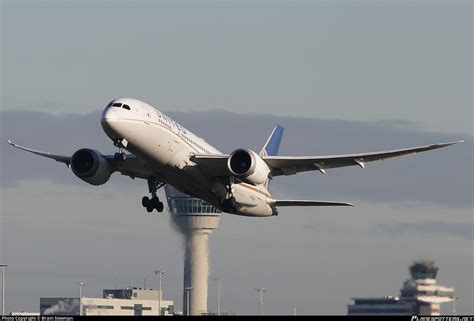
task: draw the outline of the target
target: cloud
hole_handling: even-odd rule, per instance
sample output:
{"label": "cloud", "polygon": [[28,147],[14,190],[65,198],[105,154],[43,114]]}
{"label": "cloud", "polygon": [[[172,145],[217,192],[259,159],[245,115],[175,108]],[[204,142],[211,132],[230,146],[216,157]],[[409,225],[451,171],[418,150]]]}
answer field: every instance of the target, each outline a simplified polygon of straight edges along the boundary
{"label": "cloud", "polygon": [[[473,151],[472,137],[467,134],[456,135],[421,131],[410,121],[370,122],[314,119],[265,115],[246,115],[214,110],[210,112],[167,113],[225,153],[239,147],[249,147],[258,151],[275,124],[282,124],[286,129],[279,153],[289,155],[320,155],[376,151],[463,139],[466,143],[442,150],[429,152],[392,161],[369,164],[364,171],[357,167],[329,170],[325,176],[317,172],[301,174],[289,177],[279,177],[273,180],[271,188],[283,197],[302,198],[327,198],[345,200],[364,200],[386,202],[421,201],[458,207],[472,207],[473,181]],[[77,179],[66,167],[52,161],[14,149],[5,142],[10,138],[17,143],[42,150],[70,155],[76,150],[83,147],[95,148],[104,153],[114,153],[115,149],[102,130],[99,121],[99,111],[85,115],[75,114],[50,114],[41,112],[9,110],[0,112],[2,125],[1,138],[1,167],[0,179],[2,186],[11,186],[27,179],[48,179],[65,184],[86,184]],[[126,178],[115,179],[115,184],[124,184],[130,181]]]}

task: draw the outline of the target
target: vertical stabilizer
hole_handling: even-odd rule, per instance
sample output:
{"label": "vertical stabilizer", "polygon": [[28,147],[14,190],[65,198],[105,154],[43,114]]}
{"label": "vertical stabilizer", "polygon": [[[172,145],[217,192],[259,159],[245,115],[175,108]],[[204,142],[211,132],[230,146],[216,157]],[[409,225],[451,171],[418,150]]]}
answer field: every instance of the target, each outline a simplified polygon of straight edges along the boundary
{"label": "vertical stabilizer", "polygon": [[274,156],[278,155],[278,152],[281,140],[283,135],[284,129],[284,127],[277,125],[273,130],[271,134],[268,138],[265,144],[260,152],[260,156]]}
{"label": "vertical stabilizer", "polygon": [[[260,152],[260,156],[274,156],[278,155],[278,152],[283,134],[284,130],[284,127],[277,125],[273,130],[262,149]],[[268,189],[269,183],[269,179],[267,179],[263,185]]]}

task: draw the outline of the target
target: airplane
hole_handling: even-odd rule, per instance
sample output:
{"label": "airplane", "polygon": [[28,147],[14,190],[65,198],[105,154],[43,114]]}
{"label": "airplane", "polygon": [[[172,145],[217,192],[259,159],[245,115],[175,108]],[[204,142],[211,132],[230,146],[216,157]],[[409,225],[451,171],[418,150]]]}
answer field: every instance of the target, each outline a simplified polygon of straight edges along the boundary
{"label": "airplane", "polygon": [[20,146],[8,141],[13,147],[61,162],[66,164],[78,178],[92,185],[101,185],[106,183],[115,171],[134,179],[138,178],[147,180],[150,197],[146,196],[142,197],[142,204],[149,213],[155,209],[159,212],[163,212],[164,206],[157,196],[157,191],[167,183],[188,195],[202,199],[223,212],[244,216],[265,217],[278,215],[278,207],[287,206],[354,206],[350,203],[313,200],[283,200],[273,199],[268,189],[270,179],[279,176],[285,176],[307,171],[318,171],[324,174],[330,169],[348,166],[357,166],[364,168],[368,163],[450,146],[464,141],[459,141],[402,149],[378,152],[327,156],[277,156],[284,129],[279,125],[275,127],[259,153],[246,148],[239,148],[227,154],[221,152],[180,124],[153,107],[142,101],[130,98],[113,99],[102,111],[100,121],[104,131],[118,149],[114,155],[103,155],[99,151],[87,148],[78,149],[72,156],[57,155]]}

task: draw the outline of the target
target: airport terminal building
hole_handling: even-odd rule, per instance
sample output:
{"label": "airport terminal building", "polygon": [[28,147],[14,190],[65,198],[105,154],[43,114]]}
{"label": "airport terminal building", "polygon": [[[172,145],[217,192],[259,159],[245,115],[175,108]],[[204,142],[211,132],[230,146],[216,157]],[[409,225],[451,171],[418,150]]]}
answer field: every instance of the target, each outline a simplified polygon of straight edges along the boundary
{"label": "airport terminal building", "polygon": [[174,305],[173,301],[160,299],[161,294],[159,290],[136,288],[132,288],[130,289],[121,289],[103,290],[103,298],[99,298],[81,297],[81,315],[133,315],[137,316],[144,315],[174,315]]}
{"label": "airport terminal building", "polygon": [[163,300],[162,295],[159,290],[138,288],[128,288],[124,289],[104,289],[102,298],[87,297],[77,298],[40,298],[40,315],[126,315],[130,316],[151,315],[175,315],[174,302],[170,300]]}

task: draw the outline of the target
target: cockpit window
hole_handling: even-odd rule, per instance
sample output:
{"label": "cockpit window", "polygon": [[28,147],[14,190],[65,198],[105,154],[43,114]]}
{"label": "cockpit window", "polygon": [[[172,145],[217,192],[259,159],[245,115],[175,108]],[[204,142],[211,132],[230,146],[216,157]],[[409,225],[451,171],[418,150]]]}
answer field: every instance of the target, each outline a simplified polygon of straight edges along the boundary
{"label": "cockpit window", "polygon": [[130,110],[130,107],[128,105],[124,104],[123,103],[122,108],[129,110]]}
{"label": "cockpit window", "polygon": [[120,107],[123,105],[120,103],[113,103],[112,106],[115,107]]}

